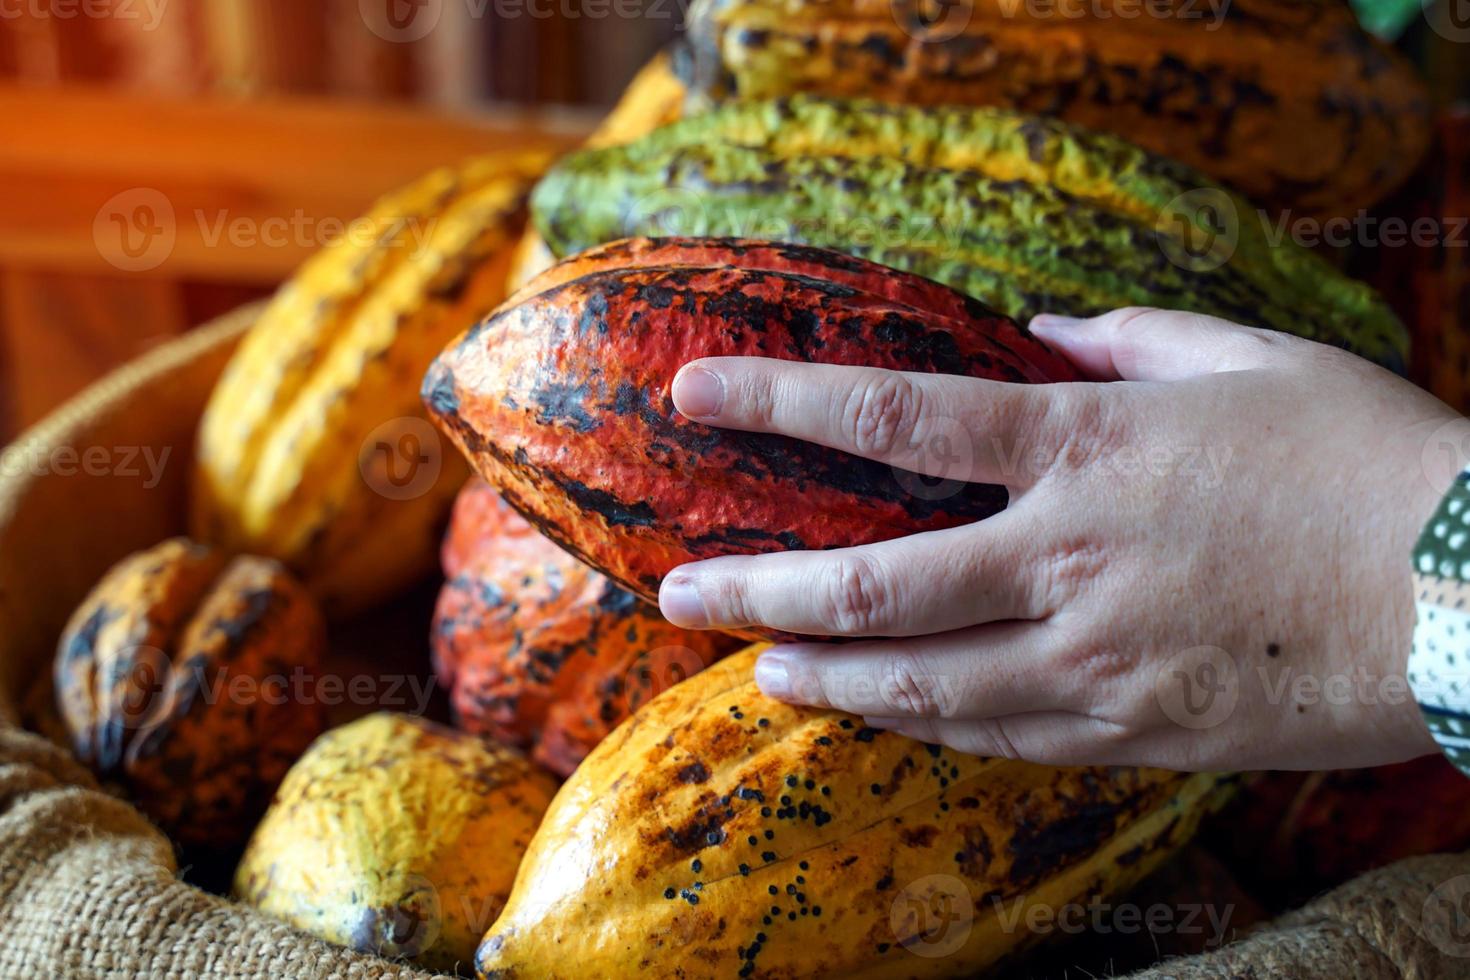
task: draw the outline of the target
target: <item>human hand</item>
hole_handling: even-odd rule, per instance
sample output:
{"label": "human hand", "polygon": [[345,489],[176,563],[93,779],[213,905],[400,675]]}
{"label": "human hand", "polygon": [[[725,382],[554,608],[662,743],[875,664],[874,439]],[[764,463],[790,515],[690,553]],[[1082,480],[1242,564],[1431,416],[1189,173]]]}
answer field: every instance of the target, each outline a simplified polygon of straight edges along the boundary
{"label": "human hand", "polygon": [[[1356,767],[1392,762],[1436,750],[1403,679],[1414,619],[1409,560],[1417,535],[1448,483],[1435,487],[1423,464],[1425,446],[1457,414],[1407,382],[1350,354],[1291,337],[1190,314],[1129,308],[1083,322],[1041,316],[1032,329],[1103,384],[1012,385],[975,379],[753,358],[712,358],[686,364],[673,384],[674,403],[685,416],[710,425],[789,435],[935,477],[1004,484],[1012,496],[1006,512],[976,524],[845,550],[725,557],[683,566],[665,578],[660,598],[664,614],[679,626],[725,628],[758,624],[797,634],[889,638],[777,646],[760,658],[756,680],[770,697],[859,713],[872,725],[966,752],[1058,764],[1139,764],[1191,770]],[[969,442],[947,460],[922,451],[936,434]]]}

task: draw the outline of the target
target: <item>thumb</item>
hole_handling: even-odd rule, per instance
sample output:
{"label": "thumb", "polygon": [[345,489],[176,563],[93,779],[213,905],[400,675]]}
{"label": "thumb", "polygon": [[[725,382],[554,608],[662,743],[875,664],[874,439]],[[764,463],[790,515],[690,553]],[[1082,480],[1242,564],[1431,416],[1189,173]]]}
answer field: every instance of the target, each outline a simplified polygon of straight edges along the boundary
{"label": "thumb", "polygon": [[1033,333],[1056,348],[1094,380],[1173,381],[1214,373],[1264,367],[1283,356],[1286,347],[1301,341],[1283,334],[1243,326],[1205,315],[1131,306],[1085,320],[1055,315],[1038,315],[1030,325]]}

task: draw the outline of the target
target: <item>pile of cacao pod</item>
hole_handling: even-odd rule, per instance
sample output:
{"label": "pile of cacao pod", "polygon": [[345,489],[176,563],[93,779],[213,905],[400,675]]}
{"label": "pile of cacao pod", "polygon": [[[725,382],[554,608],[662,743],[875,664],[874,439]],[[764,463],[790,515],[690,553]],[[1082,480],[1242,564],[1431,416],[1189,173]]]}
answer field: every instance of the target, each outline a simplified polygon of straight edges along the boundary
{"label": "pile of cacao pod", "polygon": [[[1171,0],[1145,21],[1109,16],[1113,2],[1037,6],[975,0],[963,24],[937,24],[921,0],[696,0],[684,44],[645,67],[602,128],[571,156],[495,155],[446,168],[382,200],[365,219],[373,234],[325,249],[280,290],[233,356],[200,424],[189,539],[172,540],[119,563],[75,614],[56,653],[57,701],[77,752],[185,846],[229,855],[236,898],[334,943],[489,978],[588,976],[970,976],[1014,957],[1035,938],[1000,913],[1117,897],[1173,855],[1242,781],[1235,776],[1096,767],[1061,769],[972,757],[865,727],[859,718],[769,701],[751,679],[760,638],[677,629],[654,604],[661,579],[677,564],[718,555],[851,546],[985,519],[1006,507],[1004,488],[971,485],[938,501],[912,492],[893,469],[810,444],[701,426],[674,411],[668,387],[681,364],[701,356],[742,354],[1046,384],[1080,377],[1024,326],[1039,311],[1085,316],[1131,303],[1200,311],[1332,343],[1402,371],[1408,335],[1386,302],[1321,256],[1267,234],[1263,214],[1344,215],[1390,194],[1412,171],[1428,140],[1428,103],[1410,67],[1329,0],[1236,0],[1208,24]],[[335,728],[310,694],[261,695],[285,677],[317,678],[342,626],[433,575],[436,550],[443,581],[422,661],[449,693],[446,719],[380,711]],[[955,916],[938,940],[927,913],[941,904]],[[243,677],[256,696],[219,695]]]}

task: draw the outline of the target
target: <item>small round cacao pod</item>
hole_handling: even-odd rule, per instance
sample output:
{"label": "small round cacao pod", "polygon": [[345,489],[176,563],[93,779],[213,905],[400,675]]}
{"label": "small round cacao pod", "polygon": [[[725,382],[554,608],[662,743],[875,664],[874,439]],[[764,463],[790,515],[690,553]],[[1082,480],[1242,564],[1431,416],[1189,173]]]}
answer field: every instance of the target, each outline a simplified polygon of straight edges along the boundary
{"label": "small round cacao pod", "polygon": [[61,636],[54,667],[57,703],[77,756],[106,780],[119,782],[138,806],[179,843],[225,848],[244,841],[289,767],[324,728],[325,712],[310,683],[326,648],[322,617],[307,591],[275,560],[229,555],[179,537],[125,558],[111,569],[75,611]]}

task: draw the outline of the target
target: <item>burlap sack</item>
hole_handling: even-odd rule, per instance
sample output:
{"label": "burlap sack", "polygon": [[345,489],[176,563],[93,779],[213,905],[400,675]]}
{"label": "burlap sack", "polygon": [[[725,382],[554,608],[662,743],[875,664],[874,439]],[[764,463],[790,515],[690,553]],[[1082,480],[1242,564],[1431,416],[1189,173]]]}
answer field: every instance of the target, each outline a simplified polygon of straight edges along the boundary
{"label": "burlap sack", "polygon": [[[0,978],[156,977],[161,978],[401,978],[430,976],[412,968],[336,948],[180,881],[172,845],[133,808],[105,792],[59,744],[20,727],[48,728],[50,664],[55,641],[71,609],[111,563],[182,529],[192,431],[211,385],[254,311],[248,308],[152,352],[87,391],[7,450],[0,467]],[[1239,943],[1208,956],[1168,963],[1141,975],[1154,980],[1240,977],[1349,978],[1444,978],[1470,976],[1470,917],[1456,914],[1470,907],[1470,858],[1455,856],[1412,860],[1355,882]],[[158,482],[146,459],[156,464],[167,451]]]}

